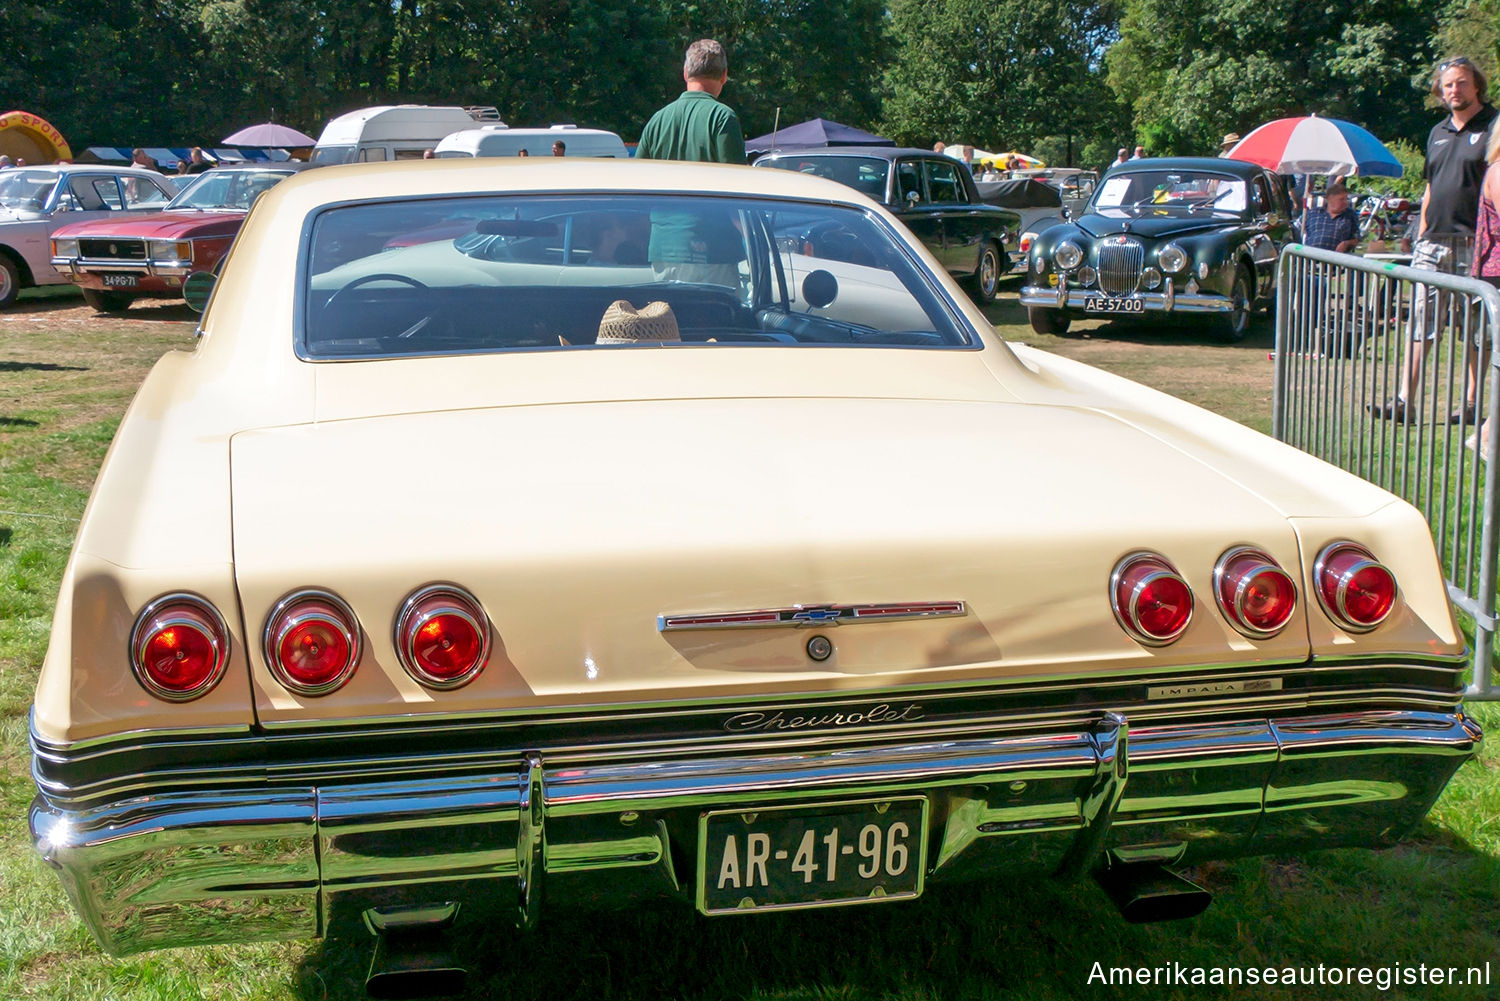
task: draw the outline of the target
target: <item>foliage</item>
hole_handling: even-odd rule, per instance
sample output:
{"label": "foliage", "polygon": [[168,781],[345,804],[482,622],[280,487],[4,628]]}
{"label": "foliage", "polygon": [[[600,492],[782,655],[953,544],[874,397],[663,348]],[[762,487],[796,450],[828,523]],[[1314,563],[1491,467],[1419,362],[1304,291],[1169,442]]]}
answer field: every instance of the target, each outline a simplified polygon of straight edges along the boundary
{"label": "foliage", "polygon": [[1423,149],[1406,140],[1397,140],[1386,145],[1405,169],[1402,178],[1377,177],[1351,178],[1347,183],[1353,193],[1376,192],[1400,196],[1419,201],[1426,186],[1422,176],[1425,158]]}
{"label": "foliage", "polygon": [[885,73],[884,131],[896,140],[923,147],[937,140],[969,143],[989,150],[1035,149],[1053,136],[1046,159],[1052,163],[1076,162],[1089,143],[1116,144],[1125,124],[1124,109],[1115,99],[1098,70],[1104,48],[1113,36],[1117,4],[1079,0],[893,0],[889,19],[895,50]]}
{"label": "foliage", "polygon": [[1216,154],[1223,133],[1244,132],[1268,120],[1313,112],[1362,124],[1384,139],[1420,139],[1430,126],[1430,116],[1411,84],[1414,74],[1431,64],[1437,13],[1423,0],[1329,0],[1312,6],[1297,0],[1126,0],[1119,41],[1108,53],[1109,81],[1129,104],[1150,152],[1158,154]]}

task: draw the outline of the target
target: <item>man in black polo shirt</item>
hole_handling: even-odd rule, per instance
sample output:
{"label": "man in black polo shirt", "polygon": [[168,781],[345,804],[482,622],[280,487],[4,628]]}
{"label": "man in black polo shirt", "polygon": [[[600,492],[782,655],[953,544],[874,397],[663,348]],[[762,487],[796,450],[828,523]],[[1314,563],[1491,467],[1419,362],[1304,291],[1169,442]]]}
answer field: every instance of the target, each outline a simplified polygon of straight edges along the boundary
{"label": "man in black polo shirt", "polygon": [[[1485,155],[1489,131],[1496,121],[1497,111],[1488,101],[1487,78],[1467,57],[1456,57],[1439,65],[1433,75],[1432,92],[1450,113],[1429,133],[1423,174],[1426,184],[1422,198],[1417,241],[1413,249],[1413,268],[1467,275],[1477,220],[1479,190],[1487,166]],[[1415,394],[1427,342],[1435,340],[1447,309],[1446,297],[1432,291],[1423,294],[1419,285],[1413,320],[1414,342],[1403,369],[1401,395],[1381,406],[1370,406],[1375,415],[1400,420],[1417,418],[1406,413]],[[1464,409],[1449,416],[1450,423],[1473,422],[1474,359],[1471,345],[1468,361]]]}

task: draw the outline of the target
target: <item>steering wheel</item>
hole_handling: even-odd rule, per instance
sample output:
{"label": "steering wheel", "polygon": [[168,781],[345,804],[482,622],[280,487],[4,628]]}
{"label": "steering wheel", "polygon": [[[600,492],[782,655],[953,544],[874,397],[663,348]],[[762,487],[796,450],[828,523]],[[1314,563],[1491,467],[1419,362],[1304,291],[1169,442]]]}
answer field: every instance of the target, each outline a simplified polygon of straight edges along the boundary
{"label": "steering wheel", "polygon": [[374,273],[357,277],[339,288],[323,303],[325,309],[331,306],[340,295],[376,281],[392,281],[423,290],[430,288],[422,282],[409,276],[392,273]]}

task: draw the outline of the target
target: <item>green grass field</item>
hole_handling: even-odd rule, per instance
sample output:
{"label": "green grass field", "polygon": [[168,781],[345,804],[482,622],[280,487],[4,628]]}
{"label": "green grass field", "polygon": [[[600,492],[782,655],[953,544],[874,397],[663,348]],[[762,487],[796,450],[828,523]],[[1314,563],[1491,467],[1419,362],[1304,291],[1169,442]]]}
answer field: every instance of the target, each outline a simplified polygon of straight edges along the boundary
{"label": "green grass field", "polygon": [[[1199,868],[1195,876],[1216,893],[1216,903],[1200,918],[1166,925],[1126,926],[1091,882],[994,883],[934,889],[913,905],[806,912],[776,919],[701,919],[686,913],[640,912],[550,916],[530,935],[502,926],[461,943],[477,958],[468,998],[567,999],[1011,999],[1030,1001],[1130,998],[1169,999],[1500,998],[1500,752],[1491,741],[1481,758],[1463,767],[1426,822],[1405,844],[1384,852],[1334,850],[1291,858],[1258,858]],[[128,399],[156,356],[191,342],[191,316],[180,309],[136,306],[127,319],[93,319],[66,295],[24,299],[21,308],[0,317],[0,849],[0,998],[93,1001],[359,998],[369,957],[368,942],[321,942],[168,951],[118,960],[102,955],[74,916],[56,878],[32,852],[25,821],[31,796],[25,715],[45,648],[57,583],[94,475]],[[1143,381],[1262,430],[1269,430],[1272,371],[1268,322],[1241,345],[1223,345],[1191,330],[1085,325],[1083,336],[1061,339],[1033,335],[1010,294],[989,312],[1003,334]],[[1324,969],[1365,968],[1388,976],[1395,967],[1489,967],[1489,986],[1185,986],[1121,987],[1099,980],[1110,967],[1163,967]],[[1500,705],[1481,705],[1475,715],[1500,733]]]}

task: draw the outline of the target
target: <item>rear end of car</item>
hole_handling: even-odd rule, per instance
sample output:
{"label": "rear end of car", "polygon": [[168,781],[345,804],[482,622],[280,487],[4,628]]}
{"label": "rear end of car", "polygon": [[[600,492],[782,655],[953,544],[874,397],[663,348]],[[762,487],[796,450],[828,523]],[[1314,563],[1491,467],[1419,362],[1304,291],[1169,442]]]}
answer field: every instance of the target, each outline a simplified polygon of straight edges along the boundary
{"label": "rear end of car", "polygon": [[[1154,398],[1043,361],[1036,369],[980,334],[983,317],[890,217],[821,182],[776,173],[640,164],[518,166],[519,189],[483,193],[479,168],[454,166],[293,181],[248,222],[235,268],[216,289],[197,353],[164,359],[123,421],[67,571],[33,719],[35,840],[95,936],[112,953],[210,942],[374,934],[376,983],[410,988],[389,955],[460,922],[539,921],[553,908],[658,905],[714,916],[907,900],[944,881],[1095,874],[1136,918],[1181,917],[1207,901],[1182,883],[1145,893],[1171,866],[1258,852],[1388,843],[1417,821],[1482,738],[1459,704],[1463,649],[1421,517],[1383,492],[1197,411],[1192,432],[1146,417]],[[1156,493],[1129,488],[1147,468],[1202,504],[1164,509]],[[812,252],[807,231],[870,250],[864,265]],[[397,237],[470,218],[467,234],[403,246]],[[620,249],[636,238],[652,247],[644,264]],[[1055,462],[1089,443],[1089,462]]]}

